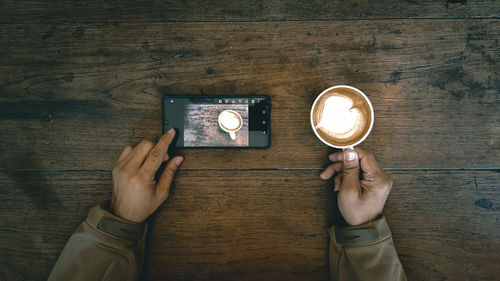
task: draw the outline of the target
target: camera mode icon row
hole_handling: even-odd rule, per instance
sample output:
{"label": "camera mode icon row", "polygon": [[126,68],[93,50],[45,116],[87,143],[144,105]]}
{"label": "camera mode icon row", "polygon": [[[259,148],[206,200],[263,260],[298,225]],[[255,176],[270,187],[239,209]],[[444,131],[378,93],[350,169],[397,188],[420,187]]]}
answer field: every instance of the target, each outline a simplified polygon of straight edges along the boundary
{"label": "camera mode icon row", "polygon": [[218,102],[220,104],[224,104],[222,103],[229,104],[247,104],[251,103],[253,104],[258,103],[258,100],[252,99],[251,100],[245,99],[219,99]]}

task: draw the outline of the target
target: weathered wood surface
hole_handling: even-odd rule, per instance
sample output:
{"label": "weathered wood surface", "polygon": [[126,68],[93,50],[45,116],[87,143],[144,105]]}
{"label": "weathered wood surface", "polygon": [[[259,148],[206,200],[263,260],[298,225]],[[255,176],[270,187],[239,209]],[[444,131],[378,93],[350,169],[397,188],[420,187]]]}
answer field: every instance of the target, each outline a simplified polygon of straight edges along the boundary
{"label": "weathered wood surface", "polygon": [[[144,280],[327,280],[328,276],[328,228],[338,216],[331,182],[318,179],[319,170],[291,170],[287,171],[180,171],[170,197],[157,214],[153,222]],[[407,274],[410,280],[495,280],[500,274],[500,199],[500,173],[492,171],[458,171],[444,172],[426,171],[391,171],[395,184],[384,211],[393,232],[395,244]],[[109,200],[111,187],[110,171],[5,171],[0,173],[0,250],[0,275],[3,280],[45,280],[68,238],[92,206]]]}
{"label": "weathered wood surface", "polygon": [[[362,147],[374,152],[384,167],[402,169],[392,172],[396,184],[389,198],[385,212],[392,229],[396,246],[410,280],[496,280],[500,274],[500,193],[499,184],[500,124],[499,107],[500,77],[499,72],[500,2],[494,0],[268,1],[152,1],[0,1],[0,188],[0,280],[44,280],[73,230],[84,219],[89,208],[110,198],[110,169],[125,144],[134,144],[144,138],[157,139],[160,133],[160,98],[166,94],[266,94],[272,97],[272,147],[268,150],[191,150],[177,151],[186,156],[171,197],[154,219],[144,280],[327,280],[327,229],[338,215],[329,182],[319,181],[317,169],[327,163],[326,153],[332,152],[313,136],[309,123],[309,109],[316,95],[333,84],[351,84],[367,92],[375,107],[375,128]],[[457,170],[488,167],[489,171]],[[435,168],[459,168],[448,171],[430,171]],[[295,170],[276,170],[280,168],[299,168]]]}
{"label": "weathered wood surface", "polygon": [[496,20],[376,20],[368,21],[269,22],[233,23],[142,23],[31,25],[0,25],[0,165],[4,169],[110,169],[124,145],[138,143],[142,138],[157,139],[161,131],[161,96],[167,94],[269,94],[272,99],[272,147],[268,150],[257,151],[189,150],[179,152],[187,156],[183,167],[190,169],[217,168],[320,168],[326,163],[326,153],[331,150],[314,137],[309,122],[309,110],[314,99],[323,89],[336,84],[351,84],[365,91],[375,106],[375,128],[362,146],[375,152],[384,167],[403,168],[478,168],[499,167],[500,135],[499,94],[500,90],[499,57],[500,22]]}
{"label": "weathered wood surface", "polygon": [[260,21],[303,20],[370,19],[393,18],[500,18],[500,4],[494,0],[444,0],[440,1],[430,0],[386,0],[372,1],[368,0],[348,1],[339,0],[331,1],[310,0],[306,1],[285,1],[281,0],[265,1],[246,1],[242,0],[234,1],[223,0],[213,1],[171,1],[148,0],[144,1],[78,1],[27,1],[5,0],[0,2],[0,23],[79,22],[141,21]]}

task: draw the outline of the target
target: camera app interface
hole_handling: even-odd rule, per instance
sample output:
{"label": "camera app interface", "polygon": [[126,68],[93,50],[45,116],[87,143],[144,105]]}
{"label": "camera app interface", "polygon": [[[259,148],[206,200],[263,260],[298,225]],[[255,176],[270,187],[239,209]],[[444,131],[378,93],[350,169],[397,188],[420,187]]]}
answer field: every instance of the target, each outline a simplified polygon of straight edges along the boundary
{"label": "camera app interface", "polygon": [[[250,146],[251,124],[251,112],[264,98],[206,98],[202,97],[184,98],[176,98],[172,97],[167,99],[164,105],[167,112],[167,119],[170,123],[168,127],[173,127],[179,129],[179,138],[177,144],[184,147],[246,147]],[[266,134],[265,130],[258,132],[261,134]]]}

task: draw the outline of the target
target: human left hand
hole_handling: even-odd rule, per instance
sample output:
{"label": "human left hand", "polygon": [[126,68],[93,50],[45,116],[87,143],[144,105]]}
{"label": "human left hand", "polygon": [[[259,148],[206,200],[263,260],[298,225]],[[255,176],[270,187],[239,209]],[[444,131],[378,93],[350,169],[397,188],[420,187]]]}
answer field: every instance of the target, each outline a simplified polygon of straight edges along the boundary
{"label": "human left hand", "polygon": [[[171,184],[176,171],[183,160],[183,156],[177,156],[170,159],[167,153],[168,148],[172,141],[175,135],[175,129],[170,129],[167,133],[162,136],[156,145],[150,141],[144,140],[139,144],[133,148],[130,146],[125,147],[114,167],[112,172],[113,180],[113,192],[111,204],[111,211],[116,215],[131,222],[140,223],[150,216],[167,198],[169,194]],[[159,178],[157,183],[154,178],[156,171],[164,161],[168,161],[164,170]]]}

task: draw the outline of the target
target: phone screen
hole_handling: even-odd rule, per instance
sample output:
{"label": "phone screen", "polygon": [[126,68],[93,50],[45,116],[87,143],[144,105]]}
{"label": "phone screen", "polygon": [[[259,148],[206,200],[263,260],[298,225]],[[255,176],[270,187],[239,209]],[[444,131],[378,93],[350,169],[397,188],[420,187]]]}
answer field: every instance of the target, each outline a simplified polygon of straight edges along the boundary
{"label": "phone screen", "polygon": [[242,148],[267,148],[270,144],[270,98],[266,96],[164,96],[163,101],[163,131],[173,128],[177,130],[176,147],[195,148],[237,147]]}

